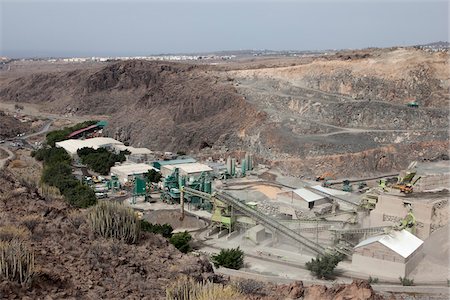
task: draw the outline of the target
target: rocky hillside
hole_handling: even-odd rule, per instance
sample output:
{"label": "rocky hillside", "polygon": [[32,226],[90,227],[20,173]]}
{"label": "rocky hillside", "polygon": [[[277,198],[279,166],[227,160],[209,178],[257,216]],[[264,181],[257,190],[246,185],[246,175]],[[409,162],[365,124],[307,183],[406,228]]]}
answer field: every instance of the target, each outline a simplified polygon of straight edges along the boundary
{"label": "rocky hillside", "polygon": [[0,229],[7,227],[24,228],[27,242],[34,251],[37,271],[30,287],[26,288],[0,279],[0,299],[43,299],[48,296],[54,299],[164,299],[166,285],[182,273],[200,279],[212,278],[212,267],[206,260],[182,254],[159,235],[148,234],[138,245],[130,245],[93,236],[80,212],[67,206],[62,200],[45,199],[34,190],[20,184],[15,177],[8,172],[0,173]]}
{"label": "rocky hillside", "polygon": [[21,77],[11,81],[0,91],[0,100],[44,104],[48,111],[60,113],[91,114],[103,114],[111,116],[108,134],[123,141],[129,141],[136,145],[143,145],[160,150],[174,150],[199,149],[201,145],[230,142],[235,138],[234,133],[254,122],[256,111],[244,101],[243,97],[238,95],[234,87],[225,80],[212,74],[208,68],[182,64],[134,61],[116,63],[100,68],[62,72],[39,73]]}
{"label": "rocky hillside", "polygon": [[[118,62],[100,66],[57,72],[40,72],[11,76],[0,89],[0,101],[40,103],[47,110],[59,113],[109,115],[110,123],[106,131],[107,135],[137,146],[145,146],[154,150],[177,151],[197,151],[205,146],[223,145],[232,150],[252,151],[258,161],[279,166],[286,173],[308,175],[312,173],[334,171],[342,176],[370,174],[377,172],[387,172],[407,166],[410,160],[432,160],[447,155],[449,136],[449,96],[450,78],[448,66],[448,53],[432,53],[412,48],[372,49],[340,52],[336,54],[294,59],[272,58],[269,67],[259,66],[258,61],[244,62],[237,61],[219,66],[137,61]],[[419,108],[407,107],[407,103],[413,100],[419,102]],[[230,153],[220,153],[224,157]]]}
{"label": "rocky hillside", "polygon": [[375,100],[405,105],[407,102],[415,100],[422,106],[431,107],[448,107],[450,99],[449,94],[450,82],[449,59],[448,53],[430,53],[412,48],[404,49],[400,48],[391,50],[368,50],[339,53],[332,56],[317,59],[309,63],[296,66],[276,68],[263,68],[237,71],[231,73],[239,77],[267,79],[274,79],[291,84],[296,87],[309,88],[335,94],[348,96],[357,100]]}

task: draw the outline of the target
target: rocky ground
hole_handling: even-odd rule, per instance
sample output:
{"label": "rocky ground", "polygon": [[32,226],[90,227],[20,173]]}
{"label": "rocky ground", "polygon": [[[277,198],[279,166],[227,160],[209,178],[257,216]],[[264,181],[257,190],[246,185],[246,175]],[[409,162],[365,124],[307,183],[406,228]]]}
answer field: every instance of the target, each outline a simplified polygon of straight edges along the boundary
{"label": "rocky ground", "polygon": [[[3,171],[0,175],[0,210],[1,214],[0,226],[20,226],[28,229],[29,233],[28,243],[34,251],[37,271],[31,286],[25,288],[5,281],[0,283],[0,298],[17,299],[159,299],[165,298],[165,286],[179,275],[184,274],[202,279],[213,278],[212,267],[205,259],[182,254],[159,235],[147,234],[138,245],[128,245],[121,242],[103,239],[92,235],[83,217],[83,213],[67,206],[63,201],[47,199],[40,196],[35,189],[24,187],[9,171]],[[32,226],[24,221],[33,216],[37,222]]]}
{"label": "rocky ground", "polygon": [[23,133],[28,131],[30,127],[29,124],[23,123],[21,122],[17,119],[12,116],[8,115],[1,111],[0,112],[0,139],[11,138],[16,137],[18,134]]}
{"label": "rocky ground", "polygon": [[[391,48],[339,52],[335,54],[293,58],[255,58],[227,63],[217,66],[176,63],[133,61],[99,64],[65,67],[55,71],[39,64],[40,71],[21,65],[17,72],[1,70],[4,83],[0,89],[0,102],[18,102],[44,105],[47,111],[80,115],[104,114],[110,117],[110,123],[106,131],[108,135],[136,146],[144,146],[155,150],[197,152],[202,148],[210,146],[223,146],[232,152],[219,153],[223,158],[236,151],[252,151],[257,162],[268,164],[292,175],[314,175],[329,171],[345,176],[388,172],[406,167],[411,160],[433,160],[447,155],[449,118],[448,106],[450,79],[448,68],[448,53],[432,53],[412,48]],[[420,104],[418,109],[407,107],[407,103],[414,100]]]}

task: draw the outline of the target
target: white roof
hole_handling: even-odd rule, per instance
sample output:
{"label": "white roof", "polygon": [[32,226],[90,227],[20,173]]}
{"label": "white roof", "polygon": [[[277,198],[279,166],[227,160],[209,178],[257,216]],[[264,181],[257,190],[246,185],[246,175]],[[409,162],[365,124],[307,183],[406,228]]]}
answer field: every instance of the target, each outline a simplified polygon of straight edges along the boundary
{"label": "white roof", "polygon": [[308,202],[313,202],[317,200],[324,199],[324,197],[320,195],[314,193],[308,190],[303,188],[298,188],[300,189],[293,190],[293,194],[294,193],[303,199]]}
{"label": "white roof", "polygon": [[76,154],[77,150],[86,147],[96,149],[106,146],[111,145],[124,145],[121,142],[111,138],[105,137],[96,137],[92,138],[83,140],[74,139],[70,139],[55,143],[57,147],[63,148],[68,152],[72,154]]}
{"label": "white roof", "polygon": [[389,234],[387,234],[371,237],[359,243],[355,248],[361,247],[375,242],[379,242],[405,258],[409,256],[418,248],[423,244],[423,241],[412,234],[405,230],[400,231],[394,231]]}
{"label": "white roof", "polygon": [[324,187],[320,185],[313,185],[312,188],[322,192],[333,196],[347,195],[350,193],[342,191],[334,189]]}
{"label": "white roof", "polygon": [[151,169],[154,169],[155,171],[159,171],[150,165],[146,164],[139,163],[137,164],[124,164],[117,166],[112,166],[110,172],[117,175],[122,174],[128,175],[145,173]]}
{"label": "white roof", "polygon": [[204,164],[198,163],[184,163],[186,164],[169,165],[165,165],[161,168],[165,168],[169,170],[173,170],[176,168],[178,168],[188,174],[195,173],[212,171],[212,168]]}
{"label": "white roof", "polygon": [[120,144],[114,146],[116,150],[123,151],[127,150],[133,155],[146,154],[150,154],[154,153],[149,149],[145,148],[137,148],[130,146],[126,146],[122,144]]}

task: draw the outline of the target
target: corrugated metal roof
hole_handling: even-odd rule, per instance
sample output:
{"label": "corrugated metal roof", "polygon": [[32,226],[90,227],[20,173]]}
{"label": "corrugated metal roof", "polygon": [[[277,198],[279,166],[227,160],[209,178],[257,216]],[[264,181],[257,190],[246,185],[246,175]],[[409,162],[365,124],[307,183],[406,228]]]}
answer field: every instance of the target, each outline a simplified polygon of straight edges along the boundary
{"label": "corrugated metal roof", "polygon": [[311,187],[313,188],[324,193],[326,193],[334,196],[347,195],[350,193],[334,189],[324,187],[320,185],[315,185]]}
{"label": "corrugated metal roof", "polygon": [[173,170],[176,168],[178,168],[188,174],[195,173],[212,171],[212,168],[204,164],[198,163],[184,163],[186,164],[169,165],[165,165],[164,168],[169,170]]}
{"label": "corrugated metal roof", "polygon": [[160,169],[164,166],[168,165],[172,165],[188,163],[195,163],[196,161],[195,159],[191,158],[187,158],[183,159],[167,160],[157,161],[153,162],[154,167]]}
{"label": "corrugated metal roof", "polygon": [[64,141],[58,142],[55,143],[57,147],[59,147],[63,148],[68,152],[72,154],[76,154],[77,150],[86,147],[90,148],[97,149],[103,146],[112,145],[120,145],[124,143],[121,143],[121,142],[111,138],[105,137],[94,137],[96,138],[84,139],[86,140],[69,139]]}
{"label": "corrugated metal roof", "polygon": [[70,138],[84,132],[95,128],[99,126],[96,124],[89,126],[75,131],[70,134],[69,135],[68,137]]}
{"label": "corrugated metal roof", "polygon": [[157,171],[159,171],[150,165],[146,164],[122,164],[124,165],[114,166],[111,169],[111,173],[118,175],[121,174],[131,175],[134,174],[139,174],[146,173],[148,170],[153,169]]}
{"label": "corrugated metal roof", "polygon": [[308,202],[313,202],[324,198],[323,196],[316,194],[308,190],[303,188],[298,188],[300,189],[293,190],[293,194],[294,193],[303,199]]}
{"label": "corrugated metal roof", "polygon": [[389,234],[387,234],[371,237],[359,243],[355,248],[365,246],[375,242],[379,242],[400,255],[405,258],[409,256],[418,248],[423,244],[423,241],[412,234],[405,230],[400,231],[394,231]]}
{"label": "corrugated metal roof", "polygon": [[115,145],[115,149],[122,151],[128,150],[131,154],[137,155],[142,154],[151,154],[153,153],[150,149],[146,148],[136,148],[131,146],[119,145]]}

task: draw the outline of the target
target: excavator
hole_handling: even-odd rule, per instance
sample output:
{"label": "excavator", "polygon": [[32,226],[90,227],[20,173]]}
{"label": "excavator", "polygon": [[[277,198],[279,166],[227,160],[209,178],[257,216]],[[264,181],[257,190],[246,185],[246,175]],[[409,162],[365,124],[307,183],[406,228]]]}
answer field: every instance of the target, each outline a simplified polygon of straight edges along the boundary
{"label": "excavator", "polygon": [[318,181],[322,181],[328,179],[329,179],[335,174],[331,172],[327,172],[325,173],[321,174],[323,175],[316,176],[316,179],[314,180]]}

